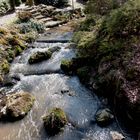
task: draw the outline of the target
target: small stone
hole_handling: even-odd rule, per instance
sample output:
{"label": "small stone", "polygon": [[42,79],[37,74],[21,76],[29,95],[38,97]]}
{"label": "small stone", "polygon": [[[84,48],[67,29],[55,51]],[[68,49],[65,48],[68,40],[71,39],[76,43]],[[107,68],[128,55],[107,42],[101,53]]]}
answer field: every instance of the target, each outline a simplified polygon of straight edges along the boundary
{"label": "small stone", "polygon": [[69,90],[61,90],[61,93],[64,94],[69,92]]}
{"label": "small stone", "polygon": [[70,96],[75,96],[75,94],[70,92],[70,93],[67,94]]}
{"label": "small stone", "polygon": [[125,138],[122,134],[116,131],[110,131],[110,134],[112,138],[112,140],[124,140]]}

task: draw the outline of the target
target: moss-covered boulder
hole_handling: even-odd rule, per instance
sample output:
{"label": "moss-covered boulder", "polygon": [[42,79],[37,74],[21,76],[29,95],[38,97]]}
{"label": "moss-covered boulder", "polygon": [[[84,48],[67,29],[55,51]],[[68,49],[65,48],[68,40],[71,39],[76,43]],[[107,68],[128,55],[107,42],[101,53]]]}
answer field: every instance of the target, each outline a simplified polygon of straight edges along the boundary
{"label": "moss-covered boulder", "polygon": [[67,123],[67,118],[65,113],[62,109],[58,108],[53,108],[53,109],[49,111],[47,115],[44,117],[43,116],[44,125],[48,133],[48,134],[53,135],[54,135],[60,132],[64,127]]}
{"label": "moss-covered boulder", "polygon": [[101,126],[105,126],[109,124],[110,122],[111,124],[111,122],[114,118],[114,117],[111,111],[109,110],[111,109],[105,108],[107,109],[99,110],[98,110],[95,117],[97,124]]}
{"label": "moss-covered boulder", "polygon": [[35,98],[30,94],[26,92],[16,92],[18,93],[11,94],[4,97],[2,99],[0,103],[0,118],[2,119],[5,118],[3,119],[13,120],[11,121],[16,120],[22,118],[29,112],[32,107],[34,103]]}
{"label": "moss-covered boulder", "polygon": [[91,65],[94,65],[93,58],[91,57],[76,57],[78,58],[73,58],[70,60],[62,60],[61,63],[61,68],[64,72],[69,74],[70,73],[77,73],[77,71],[79,68],[86,67],[87,65],[87,67]]}
{"label": "moss-covered boulder", "polygon": [[45,60],[49,60],[47,59],[51,58],[52,54],[50,51],[42,52],[38,52],[40,51],[37,52],[30,56],[29,61],[28,59],[29,64],[33,64],[41,62]]}
{"label": "moss-covered boulder", "polygon": [[80,81],[86,84],[88,84],[88,83],[90,80],[90,75],[91,77],[90,73],[91,69],[90,71],[90,67],[86,66],[84,67],[80,67],[82,68],[77,69],[77,76],[79,77]]}
{"label": "moss-covered boulder", "polygon": [[73,70],[73,64],[71,60],[62,60],[61,62],[61,66],[60,66],[62,70],[66,73],[71,73]]}

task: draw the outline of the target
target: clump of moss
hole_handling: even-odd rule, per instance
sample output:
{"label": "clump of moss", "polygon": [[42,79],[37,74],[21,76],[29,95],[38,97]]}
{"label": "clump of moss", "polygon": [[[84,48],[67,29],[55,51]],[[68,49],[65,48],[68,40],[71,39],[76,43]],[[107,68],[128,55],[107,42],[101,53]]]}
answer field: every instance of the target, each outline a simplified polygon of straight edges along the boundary
{"label": "clump of moss", "polygon": [[33,43],[37,37],[37,33],[33,32],[28,32],[30,33],[26,33],[24,37],[24,40],[28,43]]}
{"label": "clump of moss", "polygon": [[6,49],[7,54],[8,52],[6,59],[7,57],[8,62],[11,62],[15,56],[14,50],[11,49],[11,48],[7,48],[9,49]]}
{"label": "clump of moss", "polygon": [[9,72],[10,66],[7,60],[5,58],[1,63],[1,69],[2,73],[7,74]]}
{"label": "clump of moss", "polygon": [[49,111],[47,115],[44,117],[43,116],[44,125],[47,131],[50,135],[54,135],[60,132],[61,130],[62,132],[62,130],[67,123],[67,118],[65,113],[62,109],[58,108],[53,108],[53,109]]}

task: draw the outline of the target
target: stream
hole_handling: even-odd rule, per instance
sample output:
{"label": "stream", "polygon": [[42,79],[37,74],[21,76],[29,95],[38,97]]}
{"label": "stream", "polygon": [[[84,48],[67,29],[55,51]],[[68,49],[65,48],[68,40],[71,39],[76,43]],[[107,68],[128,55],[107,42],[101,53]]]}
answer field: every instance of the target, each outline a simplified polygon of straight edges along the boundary
{"label": "stream", "polygon": [[[65,59],[69,59],[75,56],[75,50],[69,47],[71,43],[51,43],[35,42],[32,48],[25,50],[20,56],[16,57],[14,61],[11,66],[10,74],[21,78],[13,87],[7,89],[6,93],[10,93],[18,91],[26,91],[34,95],[36,99],[35,103],[31,111],[27,115],[26,117],[21,120],[14,122],[0,122],[0,140],[111,140],[110,131],[117,131],[123,134],[126,138],[126,140],[135,140],[132,133],[127,132],[126,128],[121,128],[115,120],[113,123],[106,127],[101,128],[95,123],[94,118],[95,114],[98,109],[103,107],[103,103],[99,99],[94,93],[82,85],[79,80],[76,76],[67,76],[62,72],[60,68],[61,60]],[[54,107],[62,108],[66,112],[69,122],[69,123],[64,129],[64,131],[56,135],[57,136],[50,137],[45,131],[41,117],[50,109]],[[29,57],[34,53],[38,51],[42,51],[49,50],[47,49],[56,46],[62,47],[60,51],[54,53],[50,59],[37,64],[29,65],[28,62]],[[69,38],[70,40],[71,36],[70,34]],[[55,35],[55,40],[57,39]],[[63,38],[63,35],[60,37]]]}

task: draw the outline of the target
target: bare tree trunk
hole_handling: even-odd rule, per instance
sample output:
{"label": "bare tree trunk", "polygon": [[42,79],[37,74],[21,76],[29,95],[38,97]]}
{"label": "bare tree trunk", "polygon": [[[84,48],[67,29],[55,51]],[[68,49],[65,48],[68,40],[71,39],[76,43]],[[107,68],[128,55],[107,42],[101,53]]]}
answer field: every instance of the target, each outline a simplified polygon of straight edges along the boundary
{"label": "bare tree trunk", "polygon": [[30,6],[33,6],[34,4],[34,0],[27,0],[27,4]]}
{"label": "bare tree trunk", "polygon": [[15,10],[15,0],[9,0],[10,7],[12,11]]}

